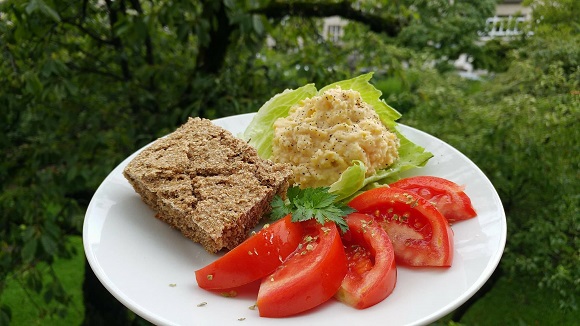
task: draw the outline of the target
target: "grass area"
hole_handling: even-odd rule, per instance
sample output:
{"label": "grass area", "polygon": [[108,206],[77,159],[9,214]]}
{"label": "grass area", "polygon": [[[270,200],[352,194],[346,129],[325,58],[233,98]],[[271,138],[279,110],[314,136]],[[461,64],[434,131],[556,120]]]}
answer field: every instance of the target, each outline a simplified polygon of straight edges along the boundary
{"label": "grass area", "polygon": [[[64,318],[57,316],[43,316],[44,312],[50,307],[45,305],[44,300],[41,294],[26,292],[21,285],[21,281],[15,276],[9,277],[0,303],[8,305],[12,311],[12,325],[49,325],[60,326],[81,325],[84,314],[84,309],[82,301],[82,284],[84,276],[84,270],[85,262],[81,236],[69,238],[70,243],[77,248],[77,254],[71,259],[66,259],[56,260],[53,266],[55,272],[61,280],[64,287],[72,297],[72,303],[68,309],[68,313]],[[36,268],[45,269],[49,268],[45,265],[41,265]]]}
{"label": "grass area", "polygon": [[485,296],[476,303],[465,315],[461,321],[462,324],[469,325],[578,325],[580,318],[580,311],[563,310],[559,308],[558,294],[551,290],[539,289],[536,284],[523,278],[511,279],[504,277],[499,279],[494,288]]}
{"label": "grass area", "polygon": [[580,318],[580,311],[563,310],[559,308],[558,294],[552,290],[539,289],[535,282],[528,281],[525,277],[513,279],[504,276],[499,279],[493,288],[470,308],[459,323],[451,323],[451,314],[430,326],[464,325],[473,326],[502,325],[516,325],[520,326],[535,325],[547,326],[556,325],[577,325]]}
{"label": "grass area", "polygon": [[[559,309],[556,293],[549,291],[538,289],[536,285],[523,278],[511,279],[504,277],[499,279],[494,288],[475,304],[471,308],[464,316],[459,325],[481,326],[490,325],[576,325],[580,317],[580,311],[566,311]],[[54,268],[73,297],[73,303],[66,318],[52,317],[41,318],[43,298],[39,295],[27,295],[15,278],[8,279],[2,303],[9,305],[12,309],[13,325],[80,325],[83,319],[84,311],[82,303],[82,284],[84,273],[84,254],[82,248],[82,241],[80,237],[75,237],[71,239],[73,245],[78,246],[78,253],[73,259],[56,261]],[[454,325],[447,316],[433,325]]]}

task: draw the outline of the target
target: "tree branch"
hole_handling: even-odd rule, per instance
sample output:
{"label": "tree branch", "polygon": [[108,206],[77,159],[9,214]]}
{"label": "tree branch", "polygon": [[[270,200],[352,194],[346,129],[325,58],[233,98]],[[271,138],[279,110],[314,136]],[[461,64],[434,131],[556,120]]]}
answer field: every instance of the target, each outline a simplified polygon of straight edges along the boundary
{"label": "tree branch", "polygon": [[102,44],[114,45],[112,44],[114,43],[110,40],[101,38],[98,36],[94,34],[89,30],[82,26],[82,25],[72,21],[64,19],[61,19],[62,23],[70,25],[75,27],[85,34],[87,35],[96,41]]}
{"label": "tree branch", "polygon": [[83,0],[83,1],[81,9],[80,21],[83,22],[85,20],[87,11],[88,4],[88,0]]}
{"label": "tree branch", "polygon": [[[146,56],[146,61],[148,65],[154,65],[155,61],[154,61],[152,41],[148,30],[145,38]],[[139,0],[130,0],[132,7],[140,14],[138,15],[143,15],[143,10]]]}
{"label": "tree branch", "polygon": [[9,61],[12,68],[14,74],[17,75],[19,74],[19,69],[17,65],[13,54],[10,49],[6,43],[4,43],[4,50],[5,50],[8,57],[9,57]]}
{"label": "tree branch", "polygon": [[[153,66],[155,63],[153,43],[150,35],[147,29],[145,39],[145,60],[148,66]],[[143,16],[143,9],[139,0],[130,0],[132,7],[137,11],[140,16]],[[155,81],[154,74],[149,77],[147,89],[150,92],[155,92],[157,89]]]}
{"label": "tree branch", "polygon": [[[105,0],[106,6],[108,11],[110,28],[111,40],[113,45],[120,55],[123,51],[123,45],[121,39],[117,36],[115,36],[115,26],[118,21],[118,13],[117,8],[112,7],[117,3],[112,0]],[[129,63],[127,58],[121,56],[120,63],[121,68],[123,76],[125,80],[131,80],[131,73],[129,67]],[[120,7],[120,11],[124,13],[125,9],[124,0],[119,3]]]}
{"label": "tree branch", "polygon": [[282,18],[286,16],[317,17],[323,17],[338,16],[367,25],[371,31],[378,33],[384,33],[389,36],[393,37],[398,35],[401,30],[408,22],[404,19],[390,15],[385,17],[359,10],[352,7],[350,1],[344,1],[337,3],[332,3],[324,4],[304,1],[302,2],[294,2],[290,3],[282,2],[272,2],[265,7],[252,10],[249,13],[262,14],[269,18]]}
{"label": "tree branch", "polygon": [[68,68],[73,69],[79,72],[86,73],[94,74],[110,78],[117,81],[122,81],[126,80],[123,77],[116,75],[113,73],[89,67],[84,67],[76,65],[75,63],[70,62],[66,64]]}
{"label": "tree branch", "polygon": [[196,70],[209,74],[217,74],[223,66],[227,52],[230,37],[234,30],[240,26],[230,24],[230,22],[226,11],[225,4],[220,4],[218,10],[213,13],[212,5],[206,4],[203,10],[202,17],[214,17],[217,22],[217,24],[209,30],[209,43],[206,45],[200,45],[199,52],[196,64]]}

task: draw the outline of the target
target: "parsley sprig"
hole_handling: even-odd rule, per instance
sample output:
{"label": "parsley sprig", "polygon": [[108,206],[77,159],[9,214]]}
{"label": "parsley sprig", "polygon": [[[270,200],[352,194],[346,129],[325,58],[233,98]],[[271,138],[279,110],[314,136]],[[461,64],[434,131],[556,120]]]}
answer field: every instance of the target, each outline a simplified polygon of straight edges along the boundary
{"label": "parsley sprig", "polygon": [[313,218],[321,224],[324,224],[329,221],[334,222],[344,233],[349,229],[344,217],[356,210],[343,203],[334,202],[339,196],[329,193],[329,187],[307,188],[303,189],[293,186],[288,189],[285,201],[278,195],[272,200],[272,206],[271,219],[276,220],[282,218],[291,213],[293,222],[305,221]]}

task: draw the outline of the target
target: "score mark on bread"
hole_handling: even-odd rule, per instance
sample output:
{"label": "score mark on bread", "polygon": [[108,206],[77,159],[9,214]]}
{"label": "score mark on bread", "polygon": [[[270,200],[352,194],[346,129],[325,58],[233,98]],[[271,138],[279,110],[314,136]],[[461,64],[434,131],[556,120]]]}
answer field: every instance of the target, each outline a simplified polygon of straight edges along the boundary
{"label": "score mark on bread", "polygon": [[146,204],[156,211],[156,217],[177,229],[186,237],[200,244],[208,251],[214,253],[225,248],[230,250],[246,239],[248,233],[271,208],[270,203],[274,195],[285,193],[292,172],[288,166],[261,159],[255,149],[242,140],[235,137],[228,131],[213,124],[210,120],[198,118],[190,118],[187,122],[172,133],[156,141],[136,156],[124,169],[123,174]]}

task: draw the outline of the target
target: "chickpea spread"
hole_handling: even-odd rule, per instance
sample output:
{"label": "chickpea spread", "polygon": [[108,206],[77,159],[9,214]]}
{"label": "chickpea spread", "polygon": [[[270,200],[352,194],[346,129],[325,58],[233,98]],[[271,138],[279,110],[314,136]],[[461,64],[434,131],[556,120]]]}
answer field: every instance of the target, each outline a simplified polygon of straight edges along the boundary
{"label": "chickpea spread", "polygon": [[272,147],[272,161],[279,163],[289,163],[293,170],[293,183],[303,188],[328,186],[338,180],[343,172],[357,160],[363,162],[367,169],[366,176],[372,175],[378,170],[386,168],[398,158],[399,138],[383,125],[378,115],[370,105],[364,102],[359,92],[352,90],[346,90],[336,87],[321,94],[305,100],[291,108],[287,117],[278,119],[274,124],[274,137]]}

